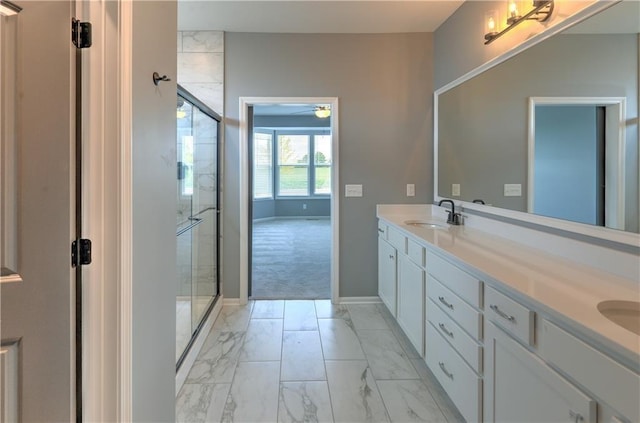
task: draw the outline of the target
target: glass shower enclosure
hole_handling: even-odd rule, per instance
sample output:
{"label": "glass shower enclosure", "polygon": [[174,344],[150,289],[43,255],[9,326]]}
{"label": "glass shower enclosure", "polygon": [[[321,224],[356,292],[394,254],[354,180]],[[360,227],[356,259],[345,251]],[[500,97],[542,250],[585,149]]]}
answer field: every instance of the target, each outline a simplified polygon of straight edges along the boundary
{"label": "glass shower enclosure", "polygon": [[218,176],[219,160],[219,152],[220,116],[214,112],[182,87],[178,86],[177,107],[177,225],[176,229],[177,241],[176,330],[176,365],[178,369],[219,295],[219,180]]}

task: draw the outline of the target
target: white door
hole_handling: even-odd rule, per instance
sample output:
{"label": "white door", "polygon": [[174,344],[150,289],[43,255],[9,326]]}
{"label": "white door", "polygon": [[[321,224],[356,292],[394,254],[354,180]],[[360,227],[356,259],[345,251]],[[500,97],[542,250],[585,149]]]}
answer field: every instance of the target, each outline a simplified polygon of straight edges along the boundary
{"label": "white door", "polygon": [[[10,257],[22,281],[2,283],[0,289],[1,304],[2,374],[2,421],[26,421],[68,422],[74,420],[76,415],[75,392],[75,272],[71,265],[70,253],[72,241],[75,237],[75,186],[74,129],[75,49],[71,42],[71,19],[75,4],[68,1],[13,1],[22,9],[17,15],[0,17],[2,24],[3,128],[13,127],[15,137],[7,140],[8,131],[3,131],[3,146],[13,144],[15,148],[10,157],[3,156],[2,168],[12,167],[13,178],[3,180],[11,182],[14,195],[11,201],[4,194],[8,187],[3,185],[2,216],[11,217],[11,221],[3,222],[3,237],[12,231],[13,239],[3,239],[3,258]],[[14,76],[15,82],[3,79]]]}

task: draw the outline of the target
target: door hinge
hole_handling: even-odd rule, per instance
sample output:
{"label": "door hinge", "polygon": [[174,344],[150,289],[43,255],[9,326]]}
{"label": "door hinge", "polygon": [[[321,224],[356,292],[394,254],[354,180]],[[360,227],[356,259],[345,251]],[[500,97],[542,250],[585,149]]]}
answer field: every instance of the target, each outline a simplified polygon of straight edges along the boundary
{"label": "door hinge", "polygon": [[92,245],[91,240],[87,239],[79,239],[72,242],[71,253],[71,261],[72,267],[76,267],[79,265],[86,265],[91,264],[92,260]]}
{"label": "door hinge", "polygon": [[82,22],[72,17],[72,41],[76,48],[81,49],[91,47],[92,43],[92,26],[90,22]]}

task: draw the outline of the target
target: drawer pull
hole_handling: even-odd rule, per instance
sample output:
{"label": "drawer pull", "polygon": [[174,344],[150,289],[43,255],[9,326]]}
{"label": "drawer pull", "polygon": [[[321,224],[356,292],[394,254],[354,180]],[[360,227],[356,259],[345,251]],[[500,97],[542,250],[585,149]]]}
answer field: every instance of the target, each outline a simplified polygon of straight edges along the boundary
{"label": "drawer pull", "polygon": [[584,420],[583,416],[579,413],[577,413],[572,410],[570,410],[569,413],[569,415],[572,420],[572,422],[577,423],[578,423]]}
{"label": "drawer pull", "polygon": [[447,370],[444,363],[443,362],[439,362],[439,366],[444,374],[451,379],[453,379],[453,374],[448,371]]}
{"label": "drawer pull", "polygon": [[440,302],[450,309],[453,310],[454,308],[454,306],[446,301],[444,297],[443,296],[439,296],[438,298]]}
{"label": "drawer pull", "polygon": [[513,323],[515,323],[515,317],[507,314],[501,310],[499,308],[497,305],[490,305],[490,308],[501,317]]}
{"label": "drawer pull", "polygon": [[442,331],[443,332],[448,336],[452,338],[454,337],[454,335],[451,331],[447,330],[446,326],[442,323],[439,323],[439,326]]}
{"label": "drawer pull", "polygon": [[383,233],[384,233],[384,230],[380,228],[378,228],[378,232]]}

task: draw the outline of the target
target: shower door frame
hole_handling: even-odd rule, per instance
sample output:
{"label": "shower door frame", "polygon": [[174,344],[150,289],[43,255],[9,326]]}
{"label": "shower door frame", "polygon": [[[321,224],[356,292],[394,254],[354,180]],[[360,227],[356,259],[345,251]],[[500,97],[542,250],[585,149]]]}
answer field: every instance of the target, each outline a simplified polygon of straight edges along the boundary
{"label": "shower door frame", "polygon": [[221,296],[220,288],[221,284],[220,277],[220,234],[221,224],[220,220],[221,216],[220,201],[221,143],[220,141],[222,120],[221,116],[188,91],[179,84],[177,86],[177,95],[183,98],[204,114],[211,118],[217,122],[216,147],[216,179],[215,183],[216,195],[215,220],[216,234],[215,245],[216,245],[215,268],[215,274],[216,294],[212,301],[198,323],[196,329],[193,331],[190,339],[176,364],[176,371],[177,373],[188,355],[194,343],[198,337],[210,314],[216,305]]}

